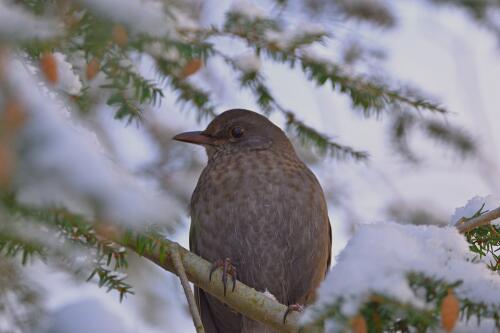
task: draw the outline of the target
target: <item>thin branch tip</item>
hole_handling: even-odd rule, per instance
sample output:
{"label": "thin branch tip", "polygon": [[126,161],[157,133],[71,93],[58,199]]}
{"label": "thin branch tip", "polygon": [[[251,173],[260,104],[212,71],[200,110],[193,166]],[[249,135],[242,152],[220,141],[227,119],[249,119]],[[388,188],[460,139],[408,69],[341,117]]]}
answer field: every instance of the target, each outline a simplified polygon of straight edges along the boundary
{"label": "thin branch tip", "polygon": [[180,280],[186,297],[195,328],[197,333],[205,333],[204,327],[202,323],[200,313],[192,290],[189,283],[179,252],[179,246],[176,242],[172,245],[172,249],[170,257]]}
{"label": "thin branch tip", "polygon": [[500,218],[500,207],[489,211],[479,216],[463,221],[459,221],[456,226],[460,233],[465,233],[470,231],[473,229],[483,225],[489,224],[496,219]]}

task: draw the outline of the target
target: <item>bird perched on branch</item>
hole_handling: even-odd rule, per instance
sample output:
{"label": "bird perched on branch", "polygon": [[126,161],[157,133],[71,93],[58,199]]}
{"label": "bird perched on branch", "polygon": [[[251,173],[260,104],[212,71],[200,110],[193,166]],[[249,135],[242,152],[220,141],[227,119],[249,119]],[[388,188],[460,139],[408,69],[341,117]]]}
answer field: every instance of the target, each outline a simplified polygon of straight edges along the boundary
{"label": "bird perched on branch", "polygon": [[[289,309],[297,309],[299,304],[310,304],[315,296],[315,290],[324,278],[330,264],[331,246],[331,231],[324,194],[315,176],[299,158],[284,132],[265,117],[257,113],[240,109],[233,109],[225,112],[216,117],[204,131],[183,133],[175,136],[176,140],[205,146],[208,156],[208,162],[199,179],[191,200],[191,212],[190,247],[193,252],[214,263],[214,269],[222,266],[224,287],[230,292],[236,277],[244,283],[260,291],[268,290],[281,303],[291,305]],[[264,333],[272,330],[235,312],[212,296],[196,287],[195,292],[206,333]],[[228,274],[231,278],[227,286]]]}

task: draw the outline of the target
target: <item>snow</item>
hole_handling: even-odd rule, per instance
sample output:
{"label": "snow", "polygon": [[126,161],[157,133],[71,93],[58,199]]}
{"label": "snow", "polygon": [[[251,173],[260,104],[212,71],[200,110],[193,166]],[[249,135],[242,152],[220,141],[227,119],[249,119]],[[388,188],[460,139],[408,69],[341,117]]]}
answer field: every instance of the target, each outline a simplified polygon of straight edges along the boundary
{"label": "snow", "polygon": [[261,19],[266,17],[267,16],[264,9],[256,5],[252,2],[246,1],[235,1],[232,5],[229,12],[233,12],[238,13],[247,17],[251,19]]}
{"label": "snow", "polygon": [[[48,264],[40,261],[22,267],[23,276],[30,277],[43,294],[42,305],[48,314],[48,318],[35,333],[53,333],[57,332],[86,333],[108,333],[119,327],[125,332],[146,333],[181,332],[194,332],[194,327],[187,307],[187,303],[181,286],[178,277],[137,256],[129,256],[128,276],[126,281],[133,286],[134,295],[127,295],[121,303],[116,291],[107,292],[107,288],[98,288],[97,283],[87,282],[75,278],[71,272],[60,271],[56,263],[49,260]],[[187,237],[185,243],[172,234],[173,240],[187,246]],[[85,279],[87,270],[83,268],[82,272]],[[71,265],[71,269],[77,270],[78,266]],[[92,323],[85,323],[90,317]],[[100,311],[93,311],[93,306]]]}
{"label": "snow", "polygon": [[318,23],[310,22],[301,22],[298,26],[296,32],[296,33],[300,32],[304,35],[322,35],[327,34],[327,31],[323,25]]}
{"label": "snow", "polygon": [[16,174],[16,183],[19,193],[19,199],[26,203],[42,205],[53,204],[62,205],[77,212],[94,215],[109,221],[137,227],[148,223],[163,224],[174,223],[180,210],[173,199],[164,192],[160,192],[136,178],[114,163],[100,144],[96,135],[89,130],[77,124],[76,120],[71,118],[67,108],[56,97],[54,93],[42,91],[28,68],[20,59],[15,59],[7,68],[7,75],[10,86],[30,117],[19,136],[19,147],[22,151],[23,160]]}
{"label": "snow", "polygon": [[260,70],[261,66],[261,62],[260,58],[253,53],[246,53],[244,54],[234,58],[235,63],[237,67],[241,69],[243,71],[249,73],[253,72],[257,72]]}
{"label": "snow", "polygon": [[170,8],[170,13],[174,16],[177,28],[183,30],[197,30],[200,28],[199,24],[186,13],[178,9],[174,8]]}
{"label": "snow", "polygon": [[[484,204],[482,212],[484,212],[498,208],[500,205],[500,198],[494,195],[489,195],[484,197],[476,196],[469,200],[466,205],[455,209],[455,211],[450,220],[450,225],[456,225],[457,223],[462,217],[469,218],[479,211]],[[496,219],[495,222],[496,223],[500,222],[500,219]]]}
{"label": "snow", "polygon": [[382,224],[363,225],[350,241],[337,259],[337,263],[332,269],[318,291],[319,299],[307,310],[303,319],[306,323],[318,317],[326,306],[335,304],[342,298],[341,313],[347,316],[352,316],[358,313],[358,308],[374,292],[420,308],[425,308],[424,299],[416,295],[409,286],[406,275],[411,272],[420,272],[426,276],[453,282],[460,280],[464,282],[454,290],[459,298],[468,298],[470,301],[500,307],[500,280],[498,275],[488,269],[484,263],[469,261],[473,256],[464,237],[453,227],[403,225],[392,223],[380,223]]}
{"label": "snow", "polygon": [[[41,329],[39,333],[64,333],[68,332],[77,333],[91,332],[98,333],[132,333],[133,331],[125,326],[121,317],[104,306],[106,305],[90,298],[69,304],[51,314],[48,320],[47,328]],[[87,320],[91,318],[93,320]]]}
{"label": "snow", "polygon": [[279,47],[285,49],[290,46],[293,42],[302,38],[306,36],[310,36],[325,35],[326,31],[322,25],[314,23],[307,23],[301,22],[297,24],[295,28],[289,29],[282,31],[271,30],[267,30],[265,34],[265,38],[268,42],[276,44]]}
{"label": "snow", "polygon": [[173,61],[179,61],[181,58],[181,56],[177,48],[168,48],[164,53],[162,57],[166,60]]}
{"label": "snow", "polygon": [[170,27],[171,20],[165,14],[163,5],[160,1],[148,0],[79,0],[84,4],[92,9],[97,14],[107,17],[130,28],[134,32],[147,34],[156,37],[161,37],[166,35],[171,31]]}
{"label": "snow", "polygon": [[266,288],[264,292],[263,291],[264,296],[265,296],[275,301],[277,301],[276,297]]}
{"label": "snow", "polygon": [[58,34],[59,30],[54,22],[36,17],[18,6],[10,4],[8,6],[4,1],[0,1],[0,40],[7,40],[24,39],[39,38],[43,39],[53,37]]}
{"label": "snow", "polygon": [[283,49],[287,47],[289,40],[289,34],[286,32],[271,30],[267,30],[265,33],[265,39],[270,43],[272,43]]}
{"label": "snow", "polygon": [[62,91],[64,91],[71,95],[77,95],[81,92],[82,84],[79,77],[74,73],[72,65],[66,61],[66,56],[63,54],[55,51],[54,56],[56,60],[58,79],[56,88]]}

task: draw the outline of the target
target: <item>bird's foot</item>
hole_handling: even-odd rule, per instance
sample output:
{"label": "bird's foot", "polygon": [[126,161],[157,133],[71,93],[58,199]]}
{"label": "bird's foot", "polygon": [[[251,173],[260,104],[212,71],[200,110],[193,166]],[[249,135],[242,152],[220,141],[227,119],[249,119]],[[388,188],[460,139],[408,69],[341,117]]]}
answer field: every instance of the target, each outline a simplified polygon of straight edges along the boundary
{"label": "bird's foot", "polygon": [[303,305],[299,304],[292,304],[288,306],[287,310],[286,310],[283,318],[283,322],[284,324],[286,323],[286,319],[290,312],[294,311],[299,312],[303,312],[304,310],[304,309]]}
{"label": "bird's foot", "polygon": [[214,263],[213,264],[210,272],[209,279],[211,282],[213,272],[218,268],[222,267],[223,271],[222,276],[222,281],[224,289],[224,296],[226,296],[227,285],[227,281],[228,275],[231,275],[232,279],[232,292],[234,292],[236,284],[237,275],[236,266],[232,265],[230,257],[223,260],[221,258]]}

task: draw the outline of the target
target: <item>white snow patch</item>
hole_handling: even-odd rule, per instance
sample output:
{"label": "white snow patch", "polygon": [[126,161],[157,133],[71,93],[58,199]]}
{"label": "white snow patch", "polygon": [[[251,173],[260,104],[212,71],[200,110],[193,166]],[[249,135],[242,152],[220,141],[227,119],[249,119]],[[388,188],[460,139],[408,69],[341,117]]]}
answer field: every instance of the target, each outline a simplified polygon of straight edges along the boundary
{"label": "white snow patch", "polygon": [[197,30],[200,28],[199,24],[186,13],[178,9],[174,8],[170,8],[170,13],[174,16],[176,24],[176,27],[183,30]]}
{"label": "white snow patch", "polygon": [[288,47],[290,38],[290,33],[286,31],[267,30],[265,33],[265,39],[270,43],[272,43],[283,49],[284,48]]}
{"label": "white snow patch", "polygon": [[164,53],[162,57],[167,60],[172,61],[179,61],[181,58],[181,56],[177,48],[168,48]]}
{"label": "white snow patch", "polygon": [[79,1],[91,8],[93,11],[102,16],[108,17],[114,21],[121,23],[129,27],[133,32],[146,34],[158,37],[164,36],[172,32],[168,24],[173,22],[166,16],[162,2],[151,0],[81,0]]}
{"label": "white snow patch", "polygon": [[264,296],[265,296],[275,301],[277,301],[276,297],[266,288],[264,292],[263,291]]}
{"label": "white snow patch", "polygon": [[312,23],[298,23],[295,28],[287,30],[281,31],[271,30],[267,30],[265,34],[265,39],[269,42],[274,44],[281,48],[286,48],[290,46],[293,42],[299,40],[304,37],[307,36],[325,35],[326,31],[324,27],[320,24]]}
{"label": "white snow patch", "polygon": [[177,62],[181,60],[181,55],[176,47],[167,47],[163,44],[158,42],[154,42],[146,46],[147,51],[155,58],[163,59],[168,61]]}
{"label": "white snow patch", "polygon": [[57,35],[60,32],[55,23],[48,20],[39,18],[26,11],[18,6],[10,4],[8,5],[2,1],[0,1],[0,40],[7,40],[24,39],[39,38],[43,39],[53,37]]}
{"label": "white snow patch", "polygon": [[253,72],[257,72],[260,70],[261,66],[261,62],[260,58],[253,53],[245,53],[245,54],[235,57],[234,59],[236,66],[242,70],[243,71],[249,73]]}
{"label": "white snow patch", "polygon": [[327,34],[327,30],[325,29],[324,25],[318,23],[310,22],[301,22],[301,23],[297,25],[297,27],[295,31],[295,34],[302,33],[300,34],[307,35],[320,35]]}
{"label": "white snow patch", "polygon": [[80,94],[82,88],[82,84],[79,77],[73,72],[73,67],[70,63],[66,61],[66,56],[63,54],[55,51],[54,56],[56,60],[58,79],[56,88],[60,90],[64,91],[71,95],[76,95]]}
{"label": "white snow patch", "polygon": [[411,272],[420,272],[427,276],[452,282],[463,280],[462,284],[455,289],[455,293],[461,298],[467,298],[471,301],[486,304],[500,306],[500,280],[497,274],[491,271],[482,263],[468,261],[474,256],[468,249],[468,243],[455,227],[447,227],[403,225],[392,223],[363,225],[353,237],[339,256],[336,264],[318,290],[319,299],[306,312],[303,318],[304,322],[312,321],[327,306],[344,299],[340,311],[347,316],[356,315],[359,307],[372,293],[378,293],[418,307],[425,307],[424,299],[414,294],[407,281],[407,274]]}
{"label": "white snow patch", "polygon": [[8,82],[29,115],[29,119],[19,137],[19,146],[23,151],[22,160],[17,171],[16,177],[20,200],[28,203],[41,205],[56,204],[84,213],[94,215],[98,214],[105,219],[130,226],[141,226],[149,223],[164,224],[174,223],[180,213],[173,199],[164,192],[159,192],[134,177],[112,161],[101,146],[95,133],[79,125],[72,119],[68,110],[57,98],[53,92],[41,91],[40,87],[28,68],[21,60],[15,59],[7,67]]}
{"label": "white snow patch", "polygon": [[[489,195],[484,197],[476,196],[469,200],[466,205],[455,209],[455,211],[450,220],[450,225],[456,225],[457,223],[462,217],[469,218],[479,211],[479,209],[484,205],[482,212],[492,210],[500,206],[500,198],[493,195]],[[494,223],[499,223],[500,219],[496,219]]]}
{"label": "white snow patch", "polygon": [[232,5],[229,12],[233,12],[238,13],[252,19],[256,19],[263,18],[267,17],[267,16],[264,9],[254,4],[253,2],[240,0],[242,1],[235,1]]}

